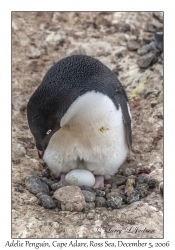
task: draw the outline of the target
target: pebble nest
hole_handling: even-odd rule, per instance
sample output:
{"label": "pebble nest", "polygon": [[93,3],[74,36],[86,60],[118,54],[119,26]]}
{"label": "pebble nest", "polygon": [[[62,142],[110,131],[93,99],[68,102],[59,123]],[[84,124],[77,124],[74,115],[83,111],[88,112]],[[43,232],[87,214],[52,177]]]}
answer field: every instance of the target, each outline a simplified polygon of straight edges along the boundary
{"label": "pebble nest", "polygon": [[[137,201],[145,197],[153,191],[157,187],[163,196],[163,192],[161,188],[161,183],[156,179],[149,176],[151,170],[147,168],[138,168],[140,169],[127,168],[122,173],[114,175],[110,180],[106,180],[103,188],[98,188],[94,189],[84,185],[80,187],[82,195],[84,196],[86,204],[84,210],[88,210],[92,209],[96,207],[105,207],[111,209],[119,209],[122,207]],[[43,172],[41,177],[36,175],[32,175],[25,180],[25,184],[27,189],[38,198],[38,203],[42,206],[47,209],[52,209],[57,208],[62,211],[61,202],[54,197],[54,192],[59,189],[70,185],[65,182],[59,182],[60,180],[53,177],[49,170]],[[69,202],[69,200],[66,201]]]}

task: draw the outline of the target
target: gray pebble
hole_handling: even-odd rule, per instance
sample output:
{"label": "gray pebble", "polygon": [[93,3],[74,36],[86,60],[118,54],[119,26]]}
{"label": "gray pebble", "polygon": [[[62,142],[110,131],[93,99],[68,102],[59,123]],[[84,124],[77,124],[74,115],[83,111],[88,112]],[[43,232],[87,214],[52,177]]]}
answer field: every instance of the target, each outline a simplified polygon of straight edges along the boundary
{"label": "gray pebble", "polygon": [[131,168],[127,168],[123,171],[123,175],[127,177],[135,174],[135,169]]}
{"label": "gray pebble", "polygon": [[115,180],[114,178],[114,183],[119,186],[120,185],[125,184],[125,183],[127,179],[125,176],[120,175],[116,175]]}
{"label": "gray pebble", "polygon": [[36,194],[40,192],[47,193],[47,194],[49,193],[49,189],[47,184],[42,181],[37,175],[33,175],[31,176],[25,180],[25,183],[26,187],[31,193]]}
{"label": "gray pebble", "polygon": [[95,194],[91,192],[86,190],[82,190],[83,195],[84,195],[86,203],[87,202],[91,202],[95,201]]}
{"label": "gray pebble", "polygon": [[96,191],[95,189],[96,196],[102,197],[105,196],[105,191],[104,191],[97,189]]}
{"label": "gray pebble", "polygon": [[42,180],[47,184],[50,189],[52,189],[51,186],[56,182],[49,180],[51,179],[49,179],[45,177],[43,177]]}
{"label": "gray pebble", "polygon": [[163,49],[163,32],[156,32],[155,37],[155,41],[156,45],[160,50],[162,53]]}
{"label": "gray pebble", "polygon": [[51,185],[51,189],[55,191],[60,188],[66,186],[68,186],[68,183],[64,182],[59,182],[55,183]]}
{"label": "gray pebble", "polygon": [[149,187],[152,188],[156,187],[158,184],[158,180],[156,179],[150,179],[147,184],[148,184]]}
{"label": "gray pebble", "polygon": [[129,204],[139,200],[140,199],[140,195],[138,191],[136,190],[133,191],[133,192],[129,194],[129,195],[125,193],[126,200],[126,204],[127,202]]}
{"label": "gray pebble", "polygon": [[149,49],[151,50],[158,51],[157,48],[156,44],[153,40],[152,42],[149,43],[151,44],[149,44],[151,48]]}
{"label": "gray pebble", "polygon": [[148,52],[152,50],[152,48],[150,44],[147,44],[143,46],[137,50],[137,53],[141,56],[148,53]]}
{"label": "gray pebble", "polygon": [[116,27],[117,29],[117,30],[125,32],[130,31],[130,25],[126,23],[119,23],[119,25],[118,23]]}
{"label": "gray pebble", "polygon": [[112,196],[112,197],[108,199],[106,203],[107,203],[108,206],[114,209],[117,209],[121,207],[122,203],[122,198],[119,196]]}
{"label": "gray pebble", "polygon": [[110,190],[112,191],[106,195],[106,199],[108,199],[112,197],[113,195],[113,197],[120,196],[122,199],[122,195],[123,195],[120,190],[114,189],[115,191]]}
{"label": "gray pebble", "polygon": [[136,187],[140,186],[139,185],[139,184],[146,183],[148,182],[148,178],[149,178],[148,174],[143,173],[141,174],[140,174],[136,180]]}
{"label": "gray pebble", "polygon": [[150,65],[153,60],[155,56],[153,52],[150,52],[144,55],[139,57],[137,61],[138,66],[141,68],[146,68]]}
{"label": "gray pebble", "polygon": [[135,189],[139,192],[140,198],[143,198],[147,196],[148,194],[148,189],[140,187],[139,187]]}
{"label": "gray pebble", "polygon": [[84,185],[79,188],[82,190],[92,191],[90,190],[92,189],[88,186]]}
{"label": "gray pebble", "polygon": [[39,199],[41,203],[42,206],[48,209],[52,209],[56,207],[56,204],[50,196],[46,195],[41,195]]}
{"label": "gray pebble", "polygon": [[97,207],[105,207],[106,205],[106,199],[103,197],[96,197],[96,199],[95,203]]}
{"label": "gray pebble", "polygon": [[136,41],[134,40],[132,40],[128,42],[127,45],[128,50],[133,51],[138,50],[140,48],[140,44]]}
{"label": "gray pebble", "polygon": [[89,187],[89,186],[84,185],[80,187],[81,190],[85,190],[90,192],[94,194],[95,195],[96,195],[95,190],[95,189]]}

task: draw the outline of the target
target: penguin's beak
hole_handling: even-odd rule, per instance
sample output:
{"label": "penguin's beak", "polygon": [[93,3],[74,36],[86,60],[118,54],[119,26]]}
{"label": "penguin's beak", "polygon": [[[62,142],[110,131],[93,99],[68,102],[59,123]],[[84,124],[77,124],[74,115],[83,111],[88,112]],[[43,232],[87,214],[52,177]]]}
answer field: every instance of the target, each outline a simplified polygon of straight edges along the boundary
{"label": "penguin's beak", "polygon": [[35,141],[36,143],[36,147],[38,151],[38,155],[40,159],[42,159],[44,154],[49,142],[50,138],[49,136],[45,139],[40,139],[39,137],[38,141],[36,137]]}
{"label": "penguin's beak", "polygon": [[38,155],[40,159],[42,159],[44,154],[44,150],[40,151],[39,149],[38,151]]}
{"label": "penguin's beak", "polygon": [[47,149],[47,144],[45,140],[39,140],[35,139],[37,151],[38,151],[38,156],[41,160],[42,159],[45,152],[46,147]]}

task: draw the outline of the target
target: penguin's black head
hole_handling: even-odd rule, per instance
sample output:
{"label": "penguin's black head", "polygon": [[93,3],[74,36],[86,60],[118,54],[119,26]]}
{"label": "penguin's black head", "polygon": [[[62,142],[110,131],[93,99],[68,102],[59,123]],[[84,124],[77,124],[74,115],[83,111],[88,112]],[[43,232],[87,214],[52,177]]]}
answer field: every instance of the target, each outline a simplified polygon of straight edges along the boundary
{"label": "penguin's black head", "polygon": [[27,114],[29,126],[32,133],[35,139],[36,145],[38,152],[39,157],[42,158],[44,154],[44,152],[47,147],[51,137],[60,127],[60,122],[59,118],[52,114],[47,114],[47,110],[43,107],[42,109],[40,106],[40,102],[38,99],[38,103],[33,101],[33,96],[32,96],[27,106]]}

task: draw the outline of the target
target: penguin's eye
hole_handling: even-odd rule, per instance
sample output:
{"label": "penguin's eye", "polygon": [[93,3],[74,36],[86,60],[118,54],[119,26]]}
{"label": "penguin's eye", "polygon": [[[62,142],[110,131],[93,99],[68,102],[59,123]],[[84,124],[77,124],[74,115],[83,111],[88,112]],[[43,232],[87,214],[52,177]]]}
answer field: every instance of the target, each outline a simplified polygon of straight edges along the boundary
{"label": "penguin's eye", "polygon": [[48,136],[50,134],[52,130],[50,128],[46,133]]}

